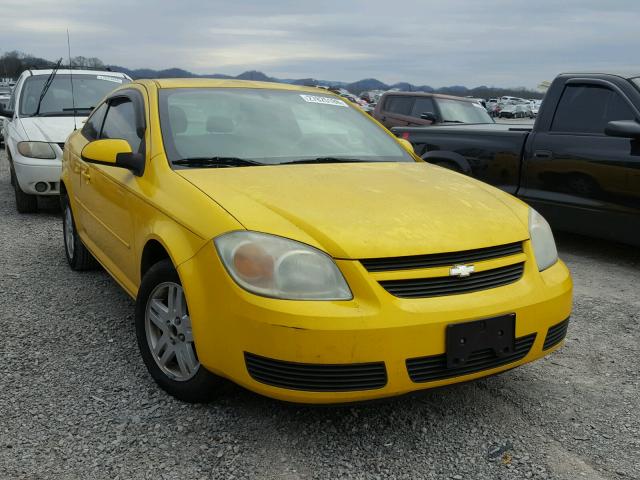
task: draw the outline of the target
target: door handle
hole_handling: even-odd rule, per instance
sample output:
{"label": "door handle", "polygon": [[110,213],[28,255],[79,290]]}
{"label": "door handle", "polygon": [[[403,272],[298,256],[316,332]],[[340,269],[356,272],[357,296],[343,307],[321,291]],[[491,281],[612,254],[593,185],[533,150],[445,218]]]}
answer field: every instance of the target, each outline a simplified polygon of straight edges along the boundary
{"label": "door handle", "polygon": [[90,183],[91,177],[90,173],[89,173],[88,169],[84,169],[80,171],[81,175],[84,179],[86,183]]}
{"label": "door handle", "polygon": [[553,152],[546,150],[535,150],[533,154],[534,158],[545,159],[552,159],[553,157]]}

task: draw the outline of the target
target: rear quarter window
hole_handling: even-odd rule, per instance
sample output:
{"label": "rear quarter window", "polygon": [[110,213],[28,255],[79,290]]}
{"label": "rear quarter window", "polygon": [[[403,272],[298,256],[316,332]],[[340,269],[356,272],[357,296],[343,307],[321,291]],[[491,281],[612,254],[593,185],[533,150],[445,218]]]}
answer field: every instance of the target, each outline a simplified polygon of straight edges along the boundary
{"label": "rear quarter window", "polygon": [[392,113],[404,115],[410,115],[414,99],[413,97],[403,96],[389,96],[385,101],[384,108],[385,106],[385,111]]}

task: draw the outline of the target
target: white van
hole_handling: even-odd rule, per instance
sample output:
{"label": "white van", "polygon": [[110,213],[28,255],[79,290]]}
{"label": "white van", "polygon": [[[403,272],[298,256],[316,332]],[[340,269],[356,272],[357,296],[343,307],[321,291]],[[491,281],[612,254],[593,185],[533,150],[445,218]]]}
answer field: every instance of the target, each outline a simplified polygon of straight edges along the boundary
{"label": "white van", "polygon": [[127,75],[110,71],[49,69],[45,70],[27,70],[21,74],[12,93],[8,106],[0,108],[0,116],[5,117],[4,141],[11,172],[11,182],[14,188],[17,210],[21,213],[37,212],[37,196],[58,195],[63,147],[66,139],[73,130],[81,127],[95,105],[117,86],[132,81]]}

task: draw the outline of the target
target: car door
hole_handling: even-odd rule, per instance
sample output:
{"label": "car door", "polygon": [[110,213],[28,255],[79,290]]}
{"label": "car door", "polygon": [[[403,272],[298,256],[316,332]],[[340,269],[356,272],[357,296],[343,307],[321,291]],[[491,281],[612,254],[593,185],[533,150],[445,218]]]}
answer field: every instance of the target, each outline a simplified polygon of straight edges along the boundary
{"label": "car door", "polygon": [[568,81],[563,90],[550,126],[533,133],[528,143],[521,196],[538,208],[554,226],[561,229],[610,239],[628,241],[640,235],[640,191],[637,186],[640,169],[640,143],[636,140],[605,136],[605,128],[608,121],[623,120],[640,120],[640,113],[623,89],[611,82],[593,79],[576,79]]}
{"label": "car door", "polygon": [[411,113],[414,102],[414,97],[406,95],[387,95],[383,100],[380,121],[388,128],[413,125],[411,124],[415,119],[411,118]]}
{"label": "car door", "polygon": [[[84,209],[83,225],[90,249],[99,256],[109,269],[132,285],[137,277],[137,264],[134,253],[134,240],[133,220],[130,207],[134,200],[132,192],[138,179],[131,171],[113,166],[83,162],[79,197]],[[107,101],[107,109],[100,133],[99,139],[126,139],[134,152],[145,153],[145,144],[144,140],[145,124],[144,102],[140,92],[132,89],[120,91]]]}
{"label": "car door", "polygon": [[410,114],[410,125],[430,125],[434,122],[422,119],[421,116],[425,114],[431,114],[435,117],[438,117],[438,110],[432,97],[415,97]]}
{"label": "car door", "polygon": [[68,140],[69,144],[65,146],[65,160],[68,164],[69,178],[72,184],[67,186],[69,192],[73,197],[72,206],[76,220],[76,227],[82,236],[86,233],[84,227],[87,214],[86,208],[80,194],[83,182],[83,175],[87,174],[89,170],[88,164],[84,162],[80,156],[83,147],[89,142],[99,139],[100,134],[105,116],[109,105],[105,102],[95,108],[85,123],[81,131],[81,135],[71,136]]}

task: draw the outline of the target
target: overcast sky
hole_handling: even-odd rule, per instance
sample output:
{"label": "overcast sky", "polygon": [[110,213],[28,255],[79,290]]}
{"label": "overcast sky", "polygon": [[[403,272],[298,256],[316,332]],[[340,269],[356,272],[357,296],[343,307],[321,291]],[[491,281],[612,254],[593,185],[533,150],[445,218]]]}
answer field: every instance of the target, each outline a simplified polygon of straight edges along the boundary
{"label": "overcast sky", "polygon": [[640,0],[408,0],[403,1],[359,0],[240,0],[228,1],[206,0],[158,1],[144,0],[0,0],[0,51],[17,50],[51,59],[66,56],[66,28],[70,29],[72,56],[100,57],[105,63],[134,68],[147,67],[157,69],[177,67],[199,73],[237,74],[249,69],[255,69],[280,78],[307,78],[350,81],[373,77],[388,83],[403,81],[434,86],[459,85],[536,86],[541,80],[552,79],[559,71],[599,69],[638,70]]}

